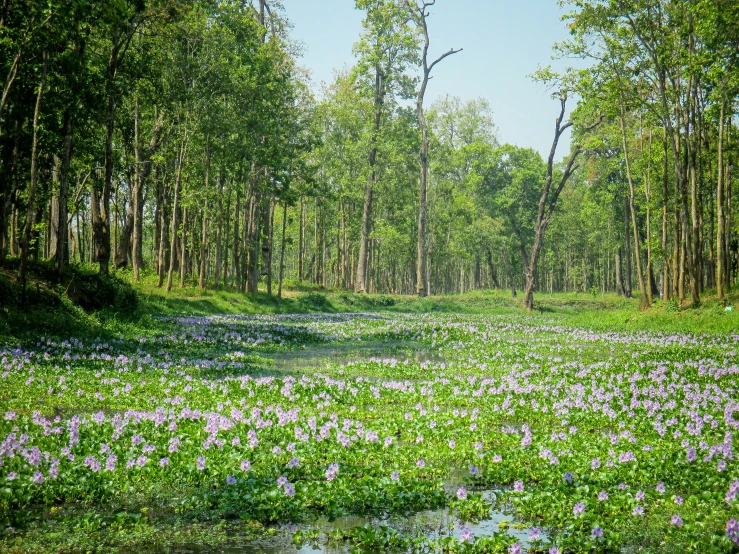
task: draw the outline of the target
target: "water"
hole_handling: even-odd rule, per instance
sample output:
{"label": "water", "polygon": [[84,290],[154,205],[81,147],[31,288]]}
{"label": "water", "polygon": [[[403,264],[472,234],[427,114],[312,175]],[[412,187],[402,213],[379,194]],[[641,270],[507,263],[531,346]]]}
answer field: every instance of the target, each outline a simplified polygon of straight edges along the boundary
{"label": "water", "polygon": [[435,351],[421,345],[411,345],[400,343],[383,343],[371,342],[363,344],[330,344],[323,346],[314,346],[300,350],[275,352],[264,354],[263,357],[271,361],[270,366],[280,371],[291,371],[301,368],[317,368],[324,367],[328,364],[337,365],[344,365],[363,362],[377,362],[381,363],[395,361],[399,364],[408,363],[425,363],[438,364],[446,362],[446,357]]}
{"label": "water", "polygon": [[[351,544],[347,541],[338,541],[329,539],[338,531],[345,532],[368,524],[374,527],[384,526],[397,531],[406,536],[423,536],[431,540],[450,536],[460,539],[463,527],[448,507],[434,510],[427,510],[404,516],[392,516],[377,518],[349,515],[330,520],[324,517],[296,525],[288,525],[271,528],[270,534],[247,544],[233,544],[215,547],[195,546],[173,549],[161,549],[156,553],[201,554],[210,553],[239,554],[348,554]],[[469,522],[464,525],[474,537],[488,536],[502,530],[526,547],[530,546],[528,527],[513,528],[513,516],[506,511],[511,507],[506,505],[500,506],[496,501],[504,491],[500,489],[489,489],[479,490],[469,489],[470,493],[480,494],[484,500],[502,510],[492,509],[486,518],[475,523]],[[469,474],[468,470],[454,469],[450,473],[444,485],[445,491],[453,495]],[[293,540],[293,532],[298,531],[317,533],[315,540],[297,546]],[[543,532],[539,540],[546,542],[547,538]],[[501,524],[506,522],[501,530]]]}

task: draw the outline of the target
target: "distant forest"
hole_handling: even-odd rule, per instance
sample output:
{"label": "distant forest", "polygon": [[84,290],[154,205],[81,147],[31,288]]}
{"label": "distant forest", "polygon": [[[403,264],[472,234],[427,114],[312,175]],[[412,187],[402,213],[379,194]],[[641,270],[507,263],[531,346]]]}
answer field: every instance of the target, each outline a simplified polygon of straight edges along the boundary
{"label": "distant forest", "polygon": [[[659,299],[697,304],[708,290],[722,298],[739,277],[739,204],[734,194],[739,152],[739,3],[714,0],[569,0],[569,40],[553,46],[556,56],[585,60],[558,74],[543,66],[532,75],[552,89],[552,152],[546,159],[533,149],[506,144],[495,128],[494,112],[507,109],[480,98],[446,97],[427,103],[426,86],[436,64],[454,64],[459,50],[434,53],[433,4],[419,0],[355,0],[365,19],[354,47],[357,62],[319,92],[311,88],[309,72],[297,64],[298,49],[290,34],[289,15],[276,0],[2,0],[0,24],[0,260],[16,259],[18,278],[25,283],[29,260],[51,259],[61,275],[68,264],[96,264],[101,274],[130,271],[136,281],[149,276],[161,287],[186,286],[281,294],[283,287],[307,283],[373,293],[440,294],[487,288],[522,290],[528,308],[533,307],[533,291],[616,292],[640,297],[643,307]],[[560,137],[571,130],[569,151]],[[495,72],[495,56],[482,71]]]}

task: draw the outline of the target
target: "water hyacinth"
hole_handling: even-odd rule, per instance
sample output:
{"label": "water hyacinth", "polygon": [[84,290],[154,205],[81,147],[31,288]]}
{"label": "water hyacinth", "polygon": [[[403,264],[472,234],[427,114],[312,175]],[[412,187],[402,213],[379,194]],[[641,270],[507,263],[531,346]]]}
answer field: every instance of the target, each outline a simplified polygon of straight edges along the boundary
{"label": "water hyacinth", "polygon": [[581,516],[585,511],[585,507],[583,503],[579,502],[574,505],[573,509],[573,513],[577,518],[577,516]]}
{"label": "water hyacinth", "polygon": [[[232,505],[248,518],[258,518],[241,494],[278,498],[278,521],[296,514],[309,520],[327,500],[347,511],[359,482],[371,496],[390,500],[407,514],[425,509],[418,497],[439,507],[455,499],[468,508],[480,499],[455,480],[441,484],[451,468],[462,469],[467,484],[500,483],[513,516],[538,512],[542,528],[562,529],[581,517],[571,537],[554,537],[559,545],[538,544],[540,551],[568,551],[572,542],[600,539],[595,521],[608,521],[607,537],[626,536],[646,512],[671,541],[691,529],[677,513],[686,498],[701,497],[700,509],[713,514],[736,508],[739,484],[734,473],[737,414],[735,394],[739,337],[650,332],[611,332],[565,327],[556,321],[483,316],[334,314],[323,316],[228,316],[171,318],[172,331],[159,336],[98,340],[51,341],[35,348],[14,347],[1,351],[3,390],[12,391],[0,421],[0,480],[13,494],[0,498],[0,512],[21,511],[20,494],[28,494],[32,505],[47,506],[57,497],[84,504],[90,496],[87,483],[105,482],[110,495],[129,490],[208,490],[218,511],[222,494],[240,497]],[[338,344],[359,345],[371,336],[395,345],[410,337],[446,358],[445,362],[405,360],[399,355],[323,362],[313,371],[291,371],[275,375],[253,370],[247,360],[279,348],[297,353]],[[736,524],[722,519],[709,525],[697,541],[712,533],[736,536]],[[75,403],[85,408],[74,414],[53,409]],[[704,490],[720,490],[720,497],[702,500]],[[622,510],[623,515],[605,520],[602,515]],[[547,510],[553,503],[570,509]],[[533,527],[529,539],[539,536]]]}
{"label": "water hyacinth", "polygon": [[726,536],[736,544],[739,545],[739,522],[734,517],[727,522],[726,529]]}

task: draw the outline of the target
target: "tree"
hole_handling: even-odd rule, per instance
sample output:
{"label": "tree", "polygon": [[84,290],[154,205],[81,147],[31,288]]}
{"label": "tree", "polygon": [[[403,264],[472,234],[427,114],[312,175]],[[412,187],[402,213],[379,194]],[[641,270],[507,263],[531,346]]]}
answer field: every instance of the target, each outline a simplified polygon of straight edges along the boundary
{"label": "tree", "polygon": [[429,15],[428,8],[435,5],[436,0],[422,0],[420,4],[415,2],[407,4],[415,23],[421,32],[423,42],[421,58],[422,68],[422,75],[416,103],[416,109],[421,138],[420,161],[420,184],[417,249],[418,253],[416,285],[417,294],[422,297],[427,296],[429,291],[428,280],[426,242],[428,170],[429,142],[428,130],[423,106],[426,91],[433,68],[446,58],[461,51],[453,48],[441,55],[430,63],[428,57],[430,42],[427,20]]}
{"label": "tree", "polygon": [[358,293],[367,292],[367,280],[369,245],[372,216],[373,190],[379,179],[378,156],[380,139],[388,102],[393,100],[395,96],[409,97],[409,81],[404,75],[405,68],[416,61],[415,37],[408,23],[406,10],[395,0],[356,0],[356,7],[367,11],[363,23],[364,33],[354,48],[359,57],[359,62],[356,68],[355,78],[361,89],[373,99],[373,119],[370,131],[370,142],[368,155],[369,177],[366,183],[363,202],[361,234],[354,290]]}

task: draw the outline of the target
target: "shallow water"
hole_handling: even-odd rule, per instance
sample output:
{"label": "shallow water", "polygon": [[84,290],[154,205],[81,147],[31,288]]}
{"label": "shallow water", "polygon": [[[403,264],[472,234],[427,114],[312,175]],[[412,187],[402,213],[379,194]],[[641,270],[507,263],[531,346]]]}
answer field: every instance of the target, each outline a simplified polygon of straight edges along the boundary
{"label": "shallow water", "polygon": [[364,344],[349,343],[345,344],[330,344],[319,346],[313,346],[299,350],[283,351],[263,354],[262,357],[271,361],[270,366],[283,371],[290,371],[300,368],[313,368],[324,367],[328,364],[343,365],[360,362],[386,362],[395,361],[400,364],[407,362],[412,363],[445,363],[447,358],[435,350],[424,345],[394,342],[390,343],[369,342]]}
{"label": "shallow water", "polygon": [[[331,521],[324,517],[296,525],[287,525],[274,528],[275,535],[262,537],[248,544],[234,544],[215,547],[211,546],[196,546],[172,549],[160,549],[158,553],[204,554],[217,552],[227,554],[347,554],[351,546],[349,542],[330,540],[329,536],[338,530],[345,531],[365,525],[384,526],[411,536],[418,536],[422,535],[431,540],[449,536],[460,539],[462,531],[462,525],[447,507],[434,510],[428,510],[405,516],[395,516],[383,518],[371,518],[354,515],[343,516]],[[499,531],[501,522],[505,521],[509,524],[504,531],[526,547],[530,547],[529,528],[517,529],[511,527],[514,518],[509,512],[492,509],[488,518],[475,523],[469,522],[463,526],[470,530],[473,537],[487,536]],[[447,494],[453,494],[469,474],[467,470],[455,469],[450,472],[444,486]],[[318,540],[297,546],[293,541],[293,532],[298,531],[318,531]],[[475,490],[471,487],[468,491],[480,494],[485,501],[494,505],[497,498],[504,491],[497,489]],[[546,542],[547,536],[542,532],[539,540]]]}

